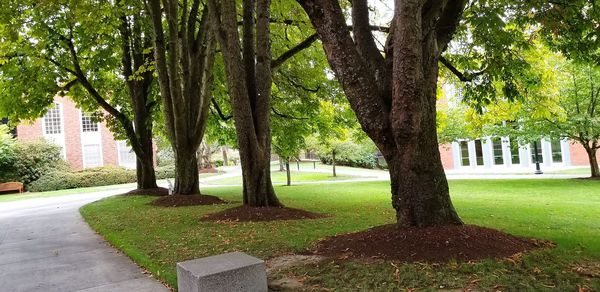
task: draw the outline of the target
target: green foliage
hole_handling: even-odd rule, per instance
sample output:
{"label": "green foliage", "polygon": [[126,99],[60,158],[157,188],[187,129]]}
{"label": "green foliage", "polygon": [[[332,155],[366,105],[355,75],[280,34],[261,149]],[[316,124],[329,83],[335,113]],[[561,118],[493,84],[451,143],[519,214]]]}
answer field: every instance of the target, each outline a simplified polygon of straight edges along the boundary
{"label": "green foliage", "polygon": [[38,179],[43,175],[52,169],[63,169],[67,167],[62,157],[60,147],[41,139],[33,141],[16,141],[13,150],[14,155],[12,160],[1,172],[0,181],[18,181],[23,183],[27,186]]}
{"label": "green foliage", "polygon": [[[137,181],[135,170],[126,169],[121,167],[109,166],[87,169],[81,171],[55,170],[47,173],[31,184],[29,190],[33,192],[39,192],[88,187],[102,186],[119,184],[132,183]],[[160,167],[156,169],[156,175],[157,179],[173,178],[175,169],[174,166],[168,166],[164,167]]]}
{"label": "green foliage", "polygon": [[0,179],[4,178],[10,175],[12,171],[12,166],[16,160],[15,151],[16,143],[14,139],[10,133],[8,127],[5,125],[0,125]]}
{"label": "green foliage", "polygon": [[[336,165],[341,165],[345,166],[367,168],[372,169],[377,166],[377,162],[375,154],[376,149],[372,145],[358,144],[354,142],[349,141],[337,143],[334,147]],[[332,164],[333,158],[332,152],[328,151],[326,152],[318,152],[319,157],[324,164]]]}

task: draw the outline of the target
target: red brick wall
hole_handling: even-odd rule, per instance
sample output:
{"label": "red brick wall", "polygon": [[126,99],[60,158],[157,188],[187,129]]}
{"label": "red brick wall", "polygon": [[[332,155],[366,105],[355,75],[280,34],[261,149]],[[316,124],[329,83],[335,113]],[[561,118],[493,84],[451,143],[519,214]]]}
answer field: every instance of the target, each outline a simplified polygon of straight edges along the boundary
{"label": "red brick wall", "polygon": [[83,168],[81,137],[81,128],[80,111],[70,99],[62,97],[58,97],[54,100],[62,105],[62,109],[64,133],[67,160],[72,168],[78,170]]}
{"label": "red brick wall", "polygon": [[110,165],[115,165],[115,166],[119,165],[117,144],[112,133],[109,130],[103,121],[100,126],[101,139],[102,147],[103,163],[105,166]]}
{"label": "red brick wall", "polygon": [[441,159],[444,169],[453,169],[454,167],[452,151],[452,145],[450,144],[443,144],[445,145],[440,145],[439,148]]}
{"label": "red brick wall", "polygon": [[17,125],[17,138],[21,140],[34,140],[43,137],[41,119],[38,119],[34,121],[25,122],[21,124]]}
{"label": "red brick wall", "polygon": [[[585,150],[581,144],[577,143],[571,143],[570,146],[570,151],[571,161],[572,165],[577,166],[589,166],[589,161],[588,156]],[[600,161],[600,151],[598,151],[596,156],[599,161]]]}

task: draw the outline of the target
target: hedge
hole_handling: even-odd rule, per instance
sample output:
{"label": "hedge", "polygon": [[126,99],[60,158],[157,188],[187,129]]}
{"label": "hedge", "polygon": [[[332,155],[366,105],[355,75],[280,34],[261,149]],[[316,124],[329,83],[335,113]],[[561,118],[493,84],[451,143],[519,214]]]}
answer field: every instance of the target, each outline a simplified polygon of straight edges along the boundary
{"label": "hedge", "polygon": [[[135,170],[112,166],[93,168],[75,172],[59,170],[49,172],[30,185],[29,190],[33,192],[38,192],[88,187],[133,183],[137,181]],[[156,169],[156,175],[157,179],[174,178],[174,166],[165,166]]]}
{"label": "hedge", "polygon": [[[361,145],[351,142],[346,142],[338,144],[335,148],[336,150],[336,165],[374,169],[377,165],[377,161],[376,156],[372,148],[367,146]],[[327,153],[319,153],[319,157],[322,162],[326,164],[332,164],[332,152]]]}

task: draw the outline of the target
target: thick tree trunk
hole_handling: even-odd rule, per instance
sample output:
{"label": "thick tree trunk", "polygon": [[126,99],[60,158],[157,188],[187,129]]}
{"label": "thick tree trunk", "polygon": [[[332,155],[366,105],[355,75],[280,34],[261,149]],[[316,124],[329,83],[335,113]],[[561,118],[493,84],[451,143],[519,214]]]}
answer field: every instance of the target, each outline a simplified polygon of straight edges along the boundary
{"label": "thick tree trunk", "polygon": [[198,163],[196,151],[191,150],[189,151],[179,151],[175,152],[175,177],[174,194],[183,195],[188,195],[199,194],[199,182]]}
{"label": "thick tree trunk", "polygon": [[248,149],[250,145],[240,144],[240,158],[242,167],[243,185],[243,201],[244,205],[259,207],[264,207],[281,206],[281,204],[277,198],[271,182],[270,159],[270,151],[266,151],[261,155],[248,155]]}
{"label": "thick tree trunk", "polygon": [[262,207],[275,206],[282,206],[277,198],[272,185],[270,174],[271,138],[270,121],[270,104],[272,83],[269,20],[270,0],[244,0],[242,13],[243,17],[243,32],[241,44],[238,28],[236,1],[209,1],[208,6],[216,22],[214,26],[217,30],[216,34],[221,46],[229,90],[232,100],[235,124],[238,140],[243,179],[243,200],[245,205]]}
{"label": "thick tree trunk", "polygon": [[307,13],[318,33],[331,66],[335,72],[363,129],[375,143],[386,159],[389,166],[392,192],[392,204],[396,211],[398,224],[402,226],[421,226],[462,224],[450,201],[447,181],[441,164],[436,132],[436,88],[438,72],[438,58],[450,40],[466,4],[466,0],[446,0],[436,1],[414,0],[395,0],[394,14],[385,48],[385,56],[381,55],[370,31],[368,6],[366,0],[352,0],[353,36],[348,29],[344,13],[337,0],[298,0]]}
{"label": "thick tree trunk", "polygon": [[589,161],[591,170],[591,177],[594,178],[600,178],[600,170],[596,154],[597,150],[597,149],[589,147],[585,147],[586,152],[588,156]]}
{"label": "thick tree trunk", "polygon": [[290,186],[291,184],[291,174],[289,164],[289,157],[287,157],[286,160],[285,164],[286,166],[286,172],[287,182],[287,186]]}

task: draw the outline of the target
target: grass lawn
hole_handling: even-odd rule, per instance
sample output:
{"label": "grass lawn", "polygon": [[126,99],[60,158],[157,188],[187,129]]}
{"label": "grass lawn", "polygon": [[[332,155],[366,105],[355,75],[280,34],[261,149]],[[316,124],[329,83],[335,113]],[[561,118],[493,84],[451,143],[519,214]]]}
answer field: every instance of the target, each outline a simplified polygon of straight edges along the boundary
{"label": "grass lawn", "polygon": [[[582,289],[600,290],[600,279],[583,277],[572,270],[576,265],[588,263],[600,265],[600,181],[567,180],[450,180],[451,191],[456,208],[466,223],[496,228],[517,235],[552,240],[558,244],[554,249],[534,252],[512,260],[489,260],[477,263],[421,264],[405,264],[387,261],[329,260],[316,264],[282,270],[270,275],[270,279],[293,277],[301,279],[308,288],[343,290],[364,290],[393,291],[417,288],[428,290],[472,287],[485,290],[541,290],[572,291]],[[332,235],[361,230],[395,221],[387,182],[356,182],[318,185],[278,186],[276,190],[282,202],[288,206],[334,215],[324,219],[257,223],[226,223],[202,222],[198,220],[202,215],[234,206],[230,205],[164,208],[147,205],[154,197],[113,197],[84,206],[80,211],[91,226],[135,261],[172,286],[176,285],[175,262],[237,250],[266,259],[285,254],[304,251],[309,248],[318,240]],[[205,188],[203,192],[233,201],[240,201],[240,187]]]}
{"label": "grass lawn", "polygon": [[[332,176],[332,173],[314,172],[306,171],[291,171],[291,180],[292,184],[295,182],[320,181],[331,180],[348,180],[353,178],[357,178],[356,176],[344,175],[339,174],[335,177]],[[213,180],[205,182],[203,184],[216,185],[242,185],[242,180],[241,175],[236,177],[230,177],[217,180]],[[271,174],[272,183],[277,184],[285,184],[287,180],[286,173],[285,171],[273,171]]]}
{"label": "grass lawn", "polygon": [[591,175],[591,172],[590,167],[582,167],[580,168],[575,168],[563,170],[553,171],[549,171],[546,173],[557,174],[582,174]]}

